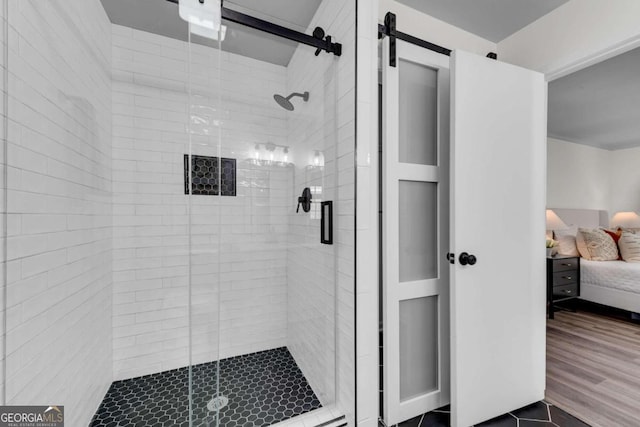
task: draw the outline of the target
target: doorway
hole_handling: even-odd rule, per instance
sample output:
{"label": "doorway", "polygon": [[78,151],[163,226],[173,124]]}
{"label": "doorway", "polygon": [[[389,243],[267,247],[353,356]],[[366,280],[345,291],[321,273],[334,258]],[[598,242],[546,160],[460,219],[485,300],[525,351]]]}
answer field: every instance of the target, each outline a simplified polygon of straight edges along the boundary
{"label": "doorway", "polygon": [[[640,328],[635,313],[640,312],[640,294],[638,270],[625,251],[625,246],[635,227],[640,227],[637,165],[640,160],[636,106],[640,91],[640,83],[635,74],[640,58],[640,48],[634,48],[549,82],[549,103],[547,207],[557,215],[558,221],[549,220],[547,227],[558,243],[558,255],[547,262],[551,267],[562,262],[575,264],[575,274],[559,274],[576,279],[564,285],[575,288],[575,296],[558,299],[561,286],[553,277],[548,278],[550,306],[561,306],[547,322],[547,399],[594,426],[617,425],[637,425],[640,421],[640,411],[629,400],[640,386],[634,360],[640,348],[640,342],[637,338]],[[574,243],[587,233],[603,236],[602,245],[594,245],[587,254]],[[595,254],[605,246],[612,248],[610,255]]]}

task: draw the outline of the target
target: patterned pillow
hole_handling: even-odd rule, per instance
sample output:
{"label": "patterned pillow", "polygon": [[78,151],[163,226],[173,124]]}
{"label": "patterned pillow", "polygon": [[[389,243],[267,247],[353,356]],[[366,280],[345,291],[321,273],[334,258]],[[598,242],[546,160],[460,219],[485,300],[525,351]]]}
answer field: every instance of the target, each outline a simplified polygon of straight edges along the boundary
{"label": "patterned pillow", "polygon": [[617,260],[619,255],[617,246],[612,237],[600,229],[590,229],[580,228],[579,230],[577,239],[579,252],[583,258],[596,261],[602,261]]}
{"label": "patterned pillow", "polygon": [[631,233],[627,231],[623,231],[621,236],[618,242],[620,249],[621,255],[623,260],[629,262],[640,262],[640,234]]}

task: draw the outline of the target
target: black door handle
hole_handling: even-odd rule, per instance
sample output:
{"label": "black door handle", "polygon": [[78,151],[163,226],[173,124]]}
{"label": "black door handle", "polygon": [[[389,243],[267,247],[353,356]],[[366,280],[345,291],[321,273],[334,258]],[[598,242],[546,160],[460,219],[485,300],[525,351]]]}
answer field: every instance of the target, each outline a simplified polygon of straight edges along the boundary
{"label": "black door handle", "polygon": [[477,258],[473,255],[466,252],[464,252],[460,254],[459,259],[460,264],[464,266],[464,265],[468,265],[472,266],[476,264],[477,260]]}

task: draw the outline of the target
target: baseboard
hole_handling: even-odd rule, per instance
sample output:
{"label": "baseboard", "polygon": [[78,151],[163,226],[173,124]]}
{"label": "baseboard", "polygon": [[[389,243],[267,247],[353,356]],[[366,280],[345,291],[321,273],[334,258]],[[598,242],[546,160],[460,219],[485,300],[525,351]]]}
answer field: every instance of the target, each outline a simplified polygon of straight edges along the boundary
{"label": "baseboard", "polygon": [[601,315],[636,324],[640,324],[640,314],[626,310],[605,305],[581,299],[576,299],[574,303],[576,309]]}

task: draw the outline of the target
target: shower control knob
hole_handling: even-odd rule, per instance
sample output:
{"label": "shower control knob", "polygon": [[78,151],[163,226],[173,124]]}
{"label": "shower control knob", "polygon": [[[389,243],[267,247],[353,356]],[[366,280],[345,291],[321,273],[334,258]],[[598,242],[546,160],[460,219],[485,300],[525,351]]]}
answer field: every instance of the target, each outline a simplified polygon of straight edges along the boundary
{"label": "shower control knob", "polygon": [[466,252],[464,252],[460,254],[459,259],[460,264],[464,266],[468,265],[472,266],[476,264],[477,260],[477,258],[473,255]]}
{"label": "shower control knob", "polygon": [[297,214],[299,211],[301,205],[302,207],[304,212],[309,212],[311,207],[312,194],[310,189],[311,188],[307,187],[303,189],[302,196],[298,197],[298,203],[296,211]]}

